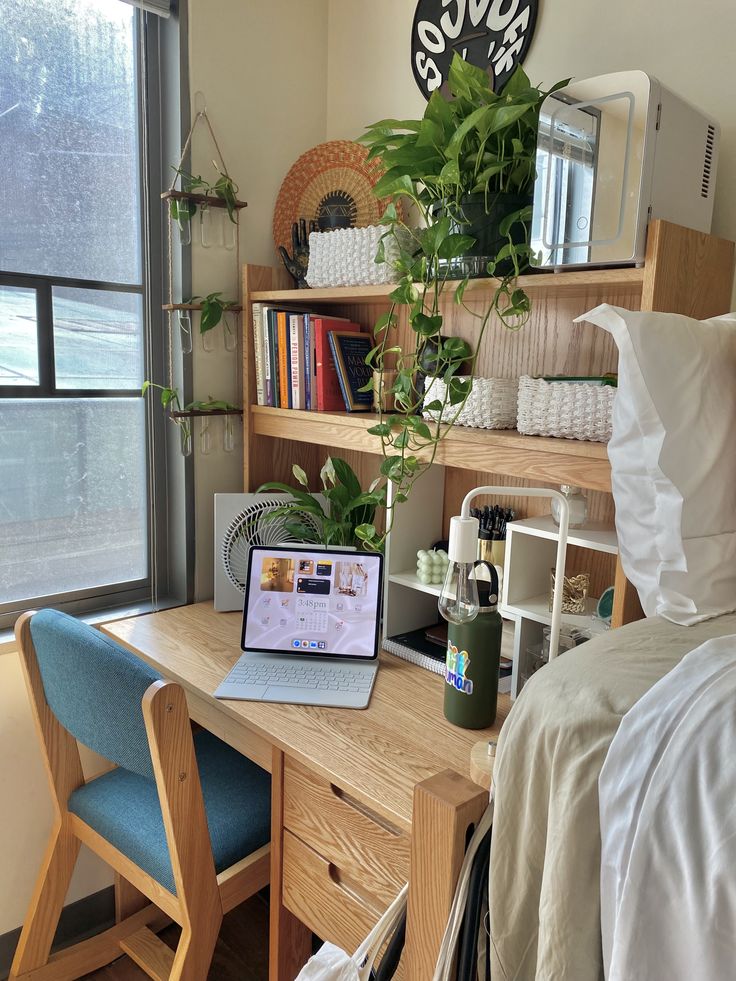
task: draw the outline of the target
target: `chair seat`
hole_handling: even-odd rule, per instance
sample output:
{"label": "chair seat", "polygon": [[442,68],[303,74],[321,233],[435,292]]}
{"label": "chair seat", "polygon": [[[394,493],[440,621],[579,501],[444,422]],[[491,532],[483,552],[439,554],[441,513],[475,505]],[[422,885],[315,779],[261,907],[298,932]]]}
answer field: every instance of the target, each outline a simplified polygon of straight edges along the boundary
{"label": "chair seat", "polygon": [[[270,841],[270,775],[209,732],[201,731],[194,736],[194,741],[216,872],[221,872]],[[68,808],[114,846],[171,892],[176,893],[159,800],[155,782],[123,768],[119,767],[91,781],[73,792],[68,801]]]}

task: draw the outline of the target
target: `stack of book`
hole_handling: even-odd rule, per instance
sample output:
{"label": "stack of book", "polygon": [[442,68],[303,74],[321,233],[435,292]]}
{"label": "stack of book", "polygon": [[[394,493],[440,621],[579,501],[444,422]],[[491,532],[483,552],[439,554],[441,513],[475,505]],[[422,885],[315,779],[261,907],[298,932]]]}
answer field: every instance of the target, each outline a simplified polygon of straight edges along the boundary
{"label": "stack of book", "polygon": [[371,409],[372,393],[358,391],[371,380],[372,372],[365,359],[373,345],[371,335],[361,332],[361,326],[344,318],[330,317],[306,309],[286,308],[256,301],[252,306],[257,405],[294,409],[324,411],[366,411]]}

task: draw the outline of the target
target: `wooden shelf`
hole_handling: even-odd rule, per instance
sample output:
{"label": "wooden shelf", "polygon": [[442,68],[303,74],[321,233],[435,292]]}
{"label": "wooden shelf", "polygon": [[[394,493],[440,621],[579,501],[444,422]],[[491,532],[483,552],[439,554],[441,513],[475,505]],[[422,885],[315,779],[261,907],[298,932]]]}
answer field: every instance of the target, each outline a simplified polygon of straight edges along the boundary
{"label": "wooden shelf", "polygon": [[[589,271],[541,272],[519,277],[518,285],[528,292],[550,292],[556,295],[569,295],[604,290],[609,291],[643,288],[645,269],[624,267]],[[301,290],[287,289],[254,291],[250,297],[253,301],[266,302],[305,302],[308,297],[311,302],[326,304],[342,304],[354,302],[387,301],[396,284],[385,285],[322,288]],[[479,298],[492,295],[497,283],[493,278],[470,279],[465,292],[466,297]],[[458,283],[449,281],[444,291],[449,295]]]}
{"label": "wooden shelf", "polygon": [[243,410],[238,408],[233,409],[206,409],[178,410],[169,412],[173,419],[217,416],[238,416],[242,415]]}
{"label": "wooden shelf", "polygon": [[[176,311],[200,311],[204,308],[201,303],[195,303],[185,304],[187,303],[175,304],[168,303],[162,305],[162,309],[167,312]],[[223,313],[238,313],[242,312],[242,305],[228,305],[223,308]]]}
{"label": "wooden shelf", "polygon": [[[226,208],[227,204],[224,199],[213,195],[208,195],[192,192],[169,190],[161,194],[161,200],[188,200],[197,204],[222,208]],[[236,200],[233,204],[234,210],[238,210],[248,207],[247,202]]]}
{"label": "wooden shelf", "polygon": [[[479,430],[457,428],[444,437],[437,450],[434,462],[461,469],[488,472],[556,484],[573,484],[589,490],[611,491],[610,468],[606,445],[601,443],[520,435],[516,430]],[[380,440],[366,431],[377,423],[377,415],[371,414],[312,412],[256,406],[250,408],[253,434],[325,446],[335,446],[376,454],[381,454]],[[416,455],[426,458],[427,451]]]}
{"label": "wooden shelf", "polygon": [[[502,616],[519,617],[531,620],[544,625],[550,625],[552,617],[549,611],[549,596],[545,594],[526,599],[513,605],[501,605],[500,610]],[[562,613],[562,623],[588,630],[593,634],[605,633],[609,628],[605,623],[594,618],[598,600],[590,597],[585,600],[586,613],[581,615]]]}

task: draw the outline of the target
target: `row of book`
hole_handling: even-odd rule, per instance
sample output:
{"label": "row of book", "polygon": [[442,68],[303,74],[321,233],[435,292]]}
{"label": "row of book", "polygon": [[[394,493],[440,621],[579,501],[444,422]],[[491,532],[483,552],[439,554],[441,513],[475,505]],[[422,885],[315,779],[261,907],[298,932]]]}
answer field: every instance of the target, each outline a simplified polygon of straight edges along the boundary
{"label": "row of book", "polygon": [[372,404],[372,391],[360,391],[371,379],[373,373],[364,360],[372,347],[372,336],[361,332],[360,325],[344,318],[328,317],[312,311],[254,302],[252,308],[257,405],[283,408],[322,411],[368,411]]}

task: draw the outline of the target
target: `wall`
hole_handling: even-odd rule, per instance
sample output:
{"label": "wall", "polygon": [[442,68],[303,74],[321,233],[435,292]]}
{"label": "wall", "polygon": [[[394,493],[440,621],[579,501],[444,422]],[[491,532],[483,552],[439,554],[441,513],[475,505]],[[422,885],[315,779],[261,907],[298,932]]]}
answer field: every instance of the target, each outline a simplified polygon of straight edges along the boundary
{"label": "wall", "polygon": [[[3,833],[0,839],[0,935],[15,929],[21,922],[27,909],[52,822],[52,809],[47,780],[33,721],[28,706],[18,654],[0,650],[0,745],[4,749],[0,756],[0,827]],[[112,882],[111,873],[90,853],[83,848],[70,888],[67,902],[72,902],[103,888]],[[86,752],[83,756],[84,771],[91,775],[99,769],[99,759]]]}
{"label": "wall", "polygon": [[[270,234],[273,209],[281,182],[298,155],[325,139],[327,75],[327,0],[267,0],[189,0],[190,89],[193,99],[198,91],[204,94],[210,119],[230,173],[249,207],[241,213],[241,261],[272,265],[278,261]],[[195,468],[196,534],[195,595],[198,600],[212,597],[213,565],[213,493],[242,490],[242,452],[225,455],[220,449],[221,419],[211,422],[215,446],[210,456],[201,458],[196,442],[199,423],[195,422]],[[194,363],[194,397],[203,399],[210,395],[239,403],[240,358],[224,351],[222,330],[216,328],[216,352],[207,355],[197,346]],[[239,285],[234,252],[204,248],[193,246],[193,294],[203,295],[220,289],[226,297],[237,297]],[[194,136],[193,172],[212,177],[213,146],[202,123]],[[240,446],[242,431],[238,422],[237,435]]]}
{"label": "wall", "polygon": [[[663,0],[625,0],[582,3],[577,0],[540,0],[540,13],[525,67],[533,82],[548,85],[567,76],[585,77],[626,69],[644,69],[694,105],[715,117],[723,128],[713,227],[714,234],[736,239],[736,103],[732,96],[732,41],[736,33],[736,5],[730,0],[704,0],[693,8]],[[423,112],[424,101],[413,79],[410,63],[410,31],[417,0],[329,0],[328,96],[327,139],[356,138],[365,125],[385,117],[412,118]]]}

